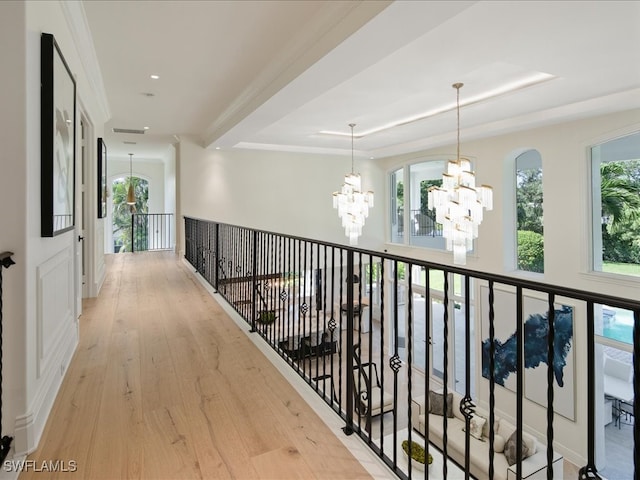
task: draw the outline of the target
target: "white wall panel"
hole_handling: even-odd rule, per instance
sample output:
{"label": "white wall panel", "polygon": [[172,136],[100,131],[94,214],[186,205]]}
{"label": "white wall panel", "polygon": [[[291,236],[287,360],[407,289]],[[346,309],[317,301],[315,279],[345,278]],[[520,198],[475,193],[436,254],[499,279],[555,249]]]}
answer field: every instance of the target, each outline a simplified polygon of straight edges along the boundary
{"label": "white wall panel", "polygon": [[52,356],[56,351],[65,330],[65,326],[73,322],[74,283],[73,254],[71,248],[67,248],[37,267],[37,300],[38,304],[37,313],[37,378],[40,378],[44,371],[50,366]]}

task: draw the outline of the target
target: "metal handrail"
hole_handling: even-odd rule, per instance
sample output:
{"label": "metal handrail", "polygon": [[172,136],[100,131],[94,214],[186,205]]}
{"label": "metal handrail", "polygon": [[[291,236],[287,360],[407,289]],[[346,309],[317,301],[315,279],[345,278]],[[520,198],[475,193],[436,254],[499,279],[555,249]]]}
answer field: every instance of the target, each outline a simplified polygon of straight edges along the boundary
{"label": "metal handrail", "polygon": [[[529,290],[545,294],[548,301],[547,324],[547,421],[546,436],[547,478],[553,478],[554,407],[553,376],[555,329],[555,297],[563,297],[587,303],[588,344],[594,341],[593,325],[595,304],[601,304],[633,311],[636,327],[634,331],[634,373],[639,371],[640,301],[632,299],[447,265],[396,255],[295,236],[188,217],[184,217],[188,259],[212,286],[220,275],[220,269],[223,265],[229,278],[237,281],[224,283],[228,288],[221,294],[256,331],[315,389],[345,421],[345,434],[357,433],[367,444],[401,479],[408,476],[399,466],[395,448],[397,435],[393,436],[393,453],[391,457],[384,445],[384,414],[380,420],[380,439],[373,440],[371,417],[367,416],[363,429],[362,419],[354,419],[354,393],[357,389],[351,372],[356,354],[354,347],[361,344],[363,322],[369,324],[368,343],[373,348],[374,342],[372,334],[373,311],[370,307],[367,319],[354,311],[354,304],[362,305],[363,284],[353,282],[363,263],[371,266],[380,261],[383,279],[386,261],[392,266],[392,292],[384,293],[385,280],[381,282],[380,327],[378,352],[387,351],[394,397],[393,432],[398,432],[399,370],[406,367],[409,374],[407,404],[411,407],[413,386],[412,381],[413,318],[411,268],[408,268],[409,282],[407,288],[408,337],[404,338],[407,359],[404,367],[398,356],[399,328],[398,300],[391,305],[391,319],[385,319],[384,296],[397,297],[399,290],[398,264],[425,268],[426,274],[426,291],[430,292],[429,271],[436,270],[444,272],[444,395],[448,393],[448,331],[450,323],[448,273],[461,274],[465,282],[464,303],[471,306],[469,282],[471,278],[489,283],[489,389],[490,429],[489,478],[493,476],[494,411],[496,406],[495,374],[494,284],[504,284],[515,288],[517,301],[516,344],[517,361],[516,372],[522,372],[524,347],[522,302],[524,290]],[[315,376],[306,355],[298,356],[280,341],[282,337],[314,338],[307,320],[317,329],[330,327],[332,342],[336,328],[338,345],[344,345],[345,353],[338,349],[338,402],[329,399],[313,380],[319,376],[317,356]],[[587,426],[588,462],[580,472],[580,478],[599,478],[595,464],[595,370],[593,366],[593,348],[588,350],[589,362],[587,381],[588,413]],[[318,286],[325,294],[330,288],[331,300],[313,315],[305,299],[308,284],[304,278],[293,287],[285,285],[283,272],[314,271],[321,268],[324,272],[324,282]],[[264,283],[264,301],[283,309],[274,325],[255,327],[256,282],[268,282],[269,274],[283,283],[275,293]],[[515,423],[518,435],[516,478],[521,479],[524,375],[517,375]],[[199,268],[198,243],[204,236],[211,242],[212,226],[215,226],[215,248],[211,254],[216,268],[205,273]],[[463,398],[467,428],[474,409],[469,390],[470,363],[466,362],[467,390]],[[469,434],[465,434],[466,461],[460,467],[469,478]],[[395,348],[385,344],[384,323],[389,323],[393,328],[391,339]],[[447,455],[447,416],[443,420],[443,455]],[[342,394],[342,363],[346,369],[346,396]],[[346,299],[346,329],[341,341],[341,332],[345,326],[341,312]],[[638,444],[639,426],[634,426],[634,449]],[[425,375],[424,392],[431,388],[429,376]],[[470,350],[468,334],[464,349],[468,358]],[[385,368],[381,368],[381,384],[385,385]],[[634,391],[637,396],[639,385],[634,375]],[[465,323],[470,324],[468,308],[465,313]],[[372,279],[370,274],[368,291],[372,292]],[[442,474],[446,478],[448,474],[446,462]],[[253,283],[243,292],[243,283]],[[412,425],[410,407],[407,421]],[[339,288],[336,283],[336,272],[339,272]],[[427,333],[431,319],[427,313]],[[331,379],[336,377],[331,363]],[[634,468],[639,471],[636,454]],[[333,310],[337,300],[339,309]],[[306,346],[314,346],[311,339]],[[426,354],[425,367],[429,366]],[[408,479],[413,475],[409,468]],[[291,315],[292,309],[299,316]]]}
{"label": "metal handrail", "polygon": [[173,217],[173,213],[158,213],[154,214],[146,213],[131,213],[131,240],[132,252],[139,251],[148,251],[169,250],[173,248],[171,241],[171,226]]}

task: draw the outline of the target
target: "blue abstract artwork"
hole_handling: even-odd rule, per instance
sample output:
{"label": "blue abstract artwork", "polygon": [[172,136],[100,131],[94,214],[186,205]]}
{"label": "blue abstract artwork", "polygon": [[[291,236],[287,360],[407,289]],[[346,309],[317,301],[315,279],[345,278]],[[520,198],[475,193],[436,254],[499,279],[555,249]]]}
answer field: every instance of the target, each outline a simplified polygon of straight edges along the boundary
{"label": "blue abstract artwork", "polygon": [[[540,314],[536,313],[529,316],[524,323],[524,368],[535,368],[543,364],[548,365],[548,336],[549,328],[548,313]],[[564,387],[564,368],[567,362],[567,357],[571,349],[571,342],[573,335],[573,309],[568,306],[562,306],[554,311],[554,345],[553,368],[555,379],[559,387]],[[510,374],[516,372],[517,350],[516,331],[504,342],[494,338],[495,358],[494,370],[496,383],[503,386],[506,379]],[[490,339],[488,338],[482,341],[483,369],[483,377],[489,378],[489,365]]]}
{"label": "blue abstract artwork", "polygon": [[[523,317],[524,355],[525,379],[524,377],[525,397],[545,407],[547,406],[547,388],[549,320],[548,303],[544,300],[525,296],[523,300],[524,313]],[[556,304],[554,308],[554,350],[551,367],[553,372],[554,410],[569,419],[574,419],[574,392],[573,329],[574,308],[568,305]],[[494,322],[494,375],[495,383],[516,392],[517,351],[515,293],[496,290],[494,304],[495,315]],[[482,288],[482,376],[488,379],[490,371],[489,359],[490,349],[488,309],[487,301],[488,289]]]}

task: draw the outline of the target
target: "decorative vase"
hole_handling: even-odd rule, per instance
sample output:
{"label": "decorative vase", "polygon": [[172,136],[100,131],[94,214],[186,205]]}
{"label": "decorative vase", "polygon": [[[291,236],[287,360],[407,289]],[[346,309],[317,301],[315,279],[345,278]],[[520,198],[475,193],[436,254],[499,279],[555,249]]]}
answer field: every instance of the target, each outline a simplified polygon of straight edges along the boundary
{"label": "decorative vase", "polygon": [[[424,471],[425,467],[425,463],[421,463],[414,459],[411,459],[411,466],[413,470],[415,470]],[[406,452],[405,453],[403,449],[403,454],[405,458],[405,460],[409,461],[409,458]]]}
{"label": "decorative vase", "polygon": [[[412,469],[416,469],[424,472],[425,467],[425,463],[421,463],[413,458],[409,459],[408,453],[405,449],[405,445],[404,444],[408,442],[404,440],[402,447],[402,452],[408,464],[410,459]],[[428,466],[431,467],[432,461],[429,462],[431,455],[427,453],[425,457],[425,461],[429,461]],[[414,448],[421,450],[423,454],[424,452],[422,447],[413,441]]]}
{"label": "decorative vase", "polygon": [[275,310],[266,310],[259,312],[257,320],[260,323],[264,325],[269,325],[275,322],[276,318],[276,314]]}

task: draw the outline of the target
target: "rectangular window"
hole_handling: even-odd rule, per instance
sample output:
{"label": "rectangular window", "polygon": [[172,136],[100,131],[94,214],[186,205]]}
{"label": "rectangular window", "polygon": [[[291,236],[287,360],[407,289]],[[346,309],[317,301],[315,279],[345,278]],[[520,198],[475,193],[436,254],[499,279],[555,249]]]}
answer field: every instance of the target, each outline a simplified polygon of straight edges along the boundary
{"label": "rectangular window", "polygon": [[391,210],[390,214],[391,222],[391,230],[390,235],[392,243],[403,243],[404,239],[404,191],[403,176],[404,172],[402,167],[391,174]]}
{"label": "rectangular window", "polygon": [[592,171],[593,227],[593,270],[624,275],[640,276],[640,132],[606,142],[591,148]]}
{"label": "rectangular window", "polygon": [[428,161],[414,164],[410,166],[410,183],[409,188],[410,202],[410,209],[404,217],[408,223],[410,236],[408,242],[412,245],[444,249],[445,245],[442,235],[442,225],[435,222],[435,212],[428,208],[427,194],[430,187],[442,185],[442,176],[445,166],[445,161]]}

